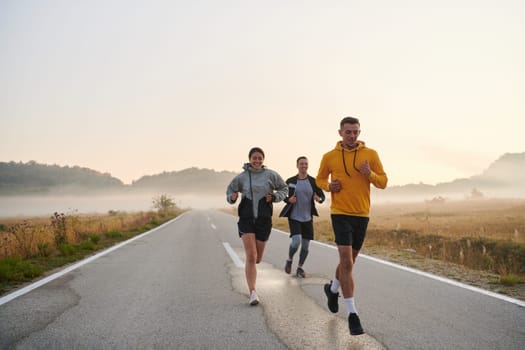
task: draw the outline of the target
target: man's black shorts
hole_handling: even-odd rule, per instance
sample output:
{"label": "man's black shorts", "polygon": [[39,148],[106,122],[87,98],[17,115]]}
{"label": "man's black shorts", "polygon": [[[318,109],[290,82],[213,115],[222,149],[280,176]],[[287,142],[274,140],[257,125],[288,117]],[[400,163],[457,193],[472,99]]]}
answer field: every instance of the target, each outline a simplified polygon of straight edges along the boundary
{"label": "man's black shorts", "polygon": [[290,238],[294,235],[299,234],[301,235],[303,239],[313,240],[314,238],[313,220],[308,221],[306,222],[302,222],[295,220],[289,218],[288,220],[290,232]]}
{"label": "man's black shorts", "polygon": [[261,241],[267,241],[270,235],[272,227],[272,217],[259,217],[255,219],[251,218],[239,218],[238,224],[238,228],[239,236],[240,237],[245,233],[255,233],[256,240]]}
{"label": "man's black shorts", "polygon": [[350,246],[355,250],[360,250],[364,242],[369,219],[368,217],[353,216],[348,215],[332,214],[331,217],[333,229],[335,237],[335,241],[337,245]]}

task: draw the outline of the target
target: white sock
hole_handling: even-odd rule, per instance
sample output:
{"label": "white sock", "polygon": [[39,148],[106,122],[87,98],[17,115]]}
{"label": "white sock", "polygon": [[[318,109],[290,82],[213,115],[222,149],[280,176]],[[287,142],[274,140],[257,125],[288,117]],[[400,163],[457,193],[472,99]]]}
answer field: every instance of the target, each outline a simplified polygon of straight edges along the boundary
{"label": "white sock", "polygon": [[352,298],[344,298],[344,301],[346,305],[347,309],[347,317],[352,313],[356,313],[357,315],[357,311],[355,305],[354,297],[350,297]]}
{"label": "white sock", "polygon": [[340,283],[335,277],[332,281],[330,290],[331,290],[332,293],[338,293],[339,287],[340,287]]}

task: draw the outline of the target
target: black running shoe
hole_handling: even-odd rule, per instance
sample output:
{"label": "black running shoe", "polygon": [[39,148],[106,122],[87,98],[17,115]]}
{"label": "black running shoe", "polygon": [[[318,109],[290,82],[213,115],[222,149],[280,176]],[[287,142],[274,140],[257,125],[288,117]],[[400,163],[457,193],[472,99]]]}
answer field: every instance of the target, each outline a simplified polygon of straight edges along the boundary
{"label": "black running shoe", "polygon": [[327,303],[329,310],[333,313],[337,313],[338,311],[338,301],[339,293],[332,293],[330,289],[332,281],[331,282],[324,285],[324,290],[327,297]]}
{"label": "black running shoe", "polygon": [[364,331],[361,325],[359,317],[356,313],[350,313],[349,317],[348,318],[349,326],[349,330],[351,335],[359,335],[364,334]]}
{"label": "black running shoe", "polygon": [[285,268],[284,269],[287,274],[290,274],[291,272],[292,265],[292,261],[291,260],[287,260],[285,266]]}
{"label": "black running shoe", "polygon": [[298,267],[296,273],[296,277],[306,278],[305,274],[304,269],[303,269],[300,267]]}

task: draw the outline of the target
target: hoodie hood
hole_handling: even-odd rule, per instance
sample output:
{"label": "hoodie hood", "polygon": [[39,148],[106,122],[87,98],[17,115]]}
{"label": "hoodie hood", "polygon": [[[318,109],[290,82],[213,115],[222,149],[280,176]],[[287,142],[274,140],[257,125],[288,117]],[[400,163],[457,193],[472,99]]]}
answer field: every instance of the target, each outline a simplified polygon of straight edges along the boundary
{"label": "hoodie hood", "polygon": [[264,170],[265,168],[265,166],[263,165],[260,170],[257,170],[252,167],[251,167],[250,163],[244,163],[243,168],[242,166],[243,170],[253,172],[259,172]]}
{"label": "hoodie hood", "polygon": [[357,147],[353,149],[349,150],[344,148],[342,145],[342,141],[338,141],[335,146],[334,148],[335,150],[340,151],[344,150],[350,152],[357,151],[355,150],[360,150],[366,147],[364,141],[357,141]]}
{"label": "hoodie hood", "polygon": [[358,173],[360,172],[356,165],[356,162],[358,151],[365,149],[365,143],[362,141],[356,141],[357,145],[358,146],[350,150],[343,147],[343,141],[338,141],[335,147],[335,150],[341,154],[342,160],[342,164],[343,164],[346,175],[351,176],[347,167],[347,162],[345,159],[345,153],[351,153],[348,155],[354,159],[350,159],[352,165],[350,166],[354,168]]}

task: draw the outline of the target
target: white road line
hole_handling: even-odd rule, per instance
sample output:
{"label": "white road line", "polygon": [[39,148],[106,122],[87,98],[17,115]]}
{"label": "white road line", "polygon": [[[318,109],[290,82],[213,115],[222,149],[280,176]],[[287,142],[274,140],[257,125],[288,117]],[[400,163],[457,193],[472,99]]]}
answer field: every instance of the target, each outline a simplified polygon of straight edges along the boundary
{"label": "white road line", "polygon": [[245,266],[243,261],[240,258],[235,252],[232,248],[230,244],[227,242],[223,242],[223,245],[225,249],[234,263],[238,268],[242,268]]}
{"label": "white road line", "polygon": [[[515,304],[522,307],[525,307],[525,302],[514,298],[469,285],[450,279],[439,276],[401,265],[387,261],[364,254],[359,254],[359,258],[364,258],[378,263],[402,270],[422,276],[465,289],[508,302]],[[313,243],[322,246],[337,250],[336,246],[312,240]],[[289,236],[289,233],[274,228],[273,230]]]}
{"label": "white road line", "polygon": [[23,288],[0,298],[0,306],[35,289],[52,281],[72,271],[97,259],[126,245],[136,240],[144,237],[158,230],[180,218],[183,214],[182,214],[177,217],[159,226],[141,234],[111,247],[103,251],[85,259],[58,272],[42,279]]}

